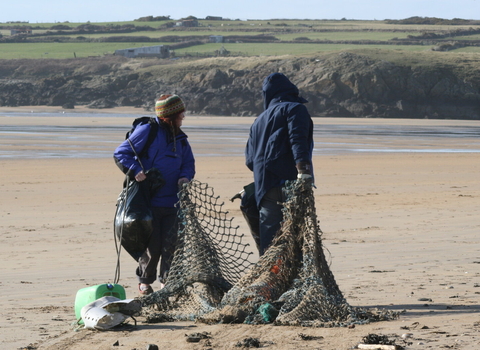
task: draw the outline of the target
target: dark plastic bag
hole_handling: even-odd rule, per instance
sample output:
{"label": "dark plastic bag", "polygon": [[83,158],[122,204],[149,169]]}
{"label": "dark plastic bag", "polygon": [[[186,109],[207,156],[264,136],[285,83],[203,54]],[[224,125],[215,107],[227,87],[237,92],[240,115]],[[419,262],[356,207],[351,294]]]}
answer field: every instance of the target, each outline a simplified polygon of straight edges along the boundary
{"label": "dark plastic bag", "polygon": [[137,261],[142,256],[146,249],[153,231],[153,215],[150,204],[152,196],[166,183],[160,173],[157,169],[153,168],[146,172],[147,179],[140,182],[133,180],[128,181],[128,184],[124,184],[124,188],[117,201],[117,207],[115,215],[114,232],[122,247]]}
{"label": "dark plastic bag", "polygon": [[248,185],[244,186],[244,191],[241,197],[241,201],[240,208],[250,230],[252,237],[253,237],[257,247],[260,251],[260,244],[259,221],[259,212],[256,201],[255,196],[255,187],[253,182]]}

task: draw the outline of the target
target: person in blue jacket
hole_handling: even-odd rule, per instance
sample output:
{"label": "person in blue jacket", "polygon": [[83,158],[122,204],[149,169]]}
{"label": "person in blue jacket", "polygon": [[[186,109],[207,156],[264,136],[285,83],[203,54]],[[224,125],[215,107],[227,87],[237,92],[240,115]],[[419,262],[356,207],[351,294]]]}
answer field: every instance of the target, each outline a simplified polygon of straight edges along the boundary
{"label": "person in blue jacket", "polygon": [[[162,288],[168,273],[175,249],[178,228],[176,203],[178,202],[178,195],[179,187],[193,179],[195,172],[195,160],[187,136],[180,128],[185,117],[185,104],[178,95],[162,95],[156,102],[155,107],[158,125],[156,137],[140,159],[145,171],[153,167],[159,170],[165,180],[165,184],[153,197],[151,201],[153,212],[153,233],[145,253],[139,258],[136,272],[139,282],[139,293],[144,296],[153,292],[151,285],[155,280],[157,275],[157,266],[161,258],[159,270],[159,280]],[[132,145],[126,140],[114,151],[114,160],[123,172],[138,181],[144,181],[146,176],[132,149],[133,145],[137,154],[141,153],[147,141],[151,127],[148,123],[136,127],[129,139]]]}
{"label": "person in blue jacket", "polygon": [[259,254],[262,256],[273,240],[283,220],[282,207],[280,203],[284,201],[282,188],[287,180],[294,180],[298,178],[307,179],[313,183],[312,155],[313,151],[313,123],[305,104],[309,101],[299,96],[299,89],[284,75],[280,73],[274,73],[265,78],[263,84],[264,112],[258,116],[251,126],[245,152],[247,167],[254,173],[255,197],[259,212],[259,227],[260,245]]}

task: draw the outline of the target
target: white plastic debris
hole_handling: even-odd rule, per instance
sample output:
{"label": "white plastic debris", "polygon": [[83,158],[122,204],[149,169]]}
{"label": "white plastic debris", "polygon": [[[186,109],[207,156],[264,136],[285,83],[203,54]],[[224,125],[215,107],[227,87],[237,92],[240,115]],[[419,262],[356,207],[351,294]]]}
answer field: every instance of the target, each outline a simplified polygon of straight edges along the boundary
{"label": "white plastic debris", "polygon": [[124,322],[129,317],[141,310],[141,304],[139,300],[131,299],[122,300],[111,296],[107,296],[100,298],[93,302],[84,306],[81,310],[81,315],[86,329],[106,330],[114,327]]}

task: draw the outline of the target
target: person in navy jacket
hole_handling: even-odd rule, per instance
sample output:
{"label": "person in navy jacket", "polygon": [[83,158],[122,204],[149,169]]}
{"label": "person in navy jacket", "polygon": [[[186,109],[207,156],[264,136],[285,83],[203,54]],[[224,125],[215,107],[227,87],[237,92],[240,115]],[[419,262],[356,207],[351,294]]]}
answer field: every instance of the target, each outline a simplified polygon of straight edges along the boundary
{"label": "person in navy jacket", "polygon": [[299,90],[286,76],[280,73],[274,73],[265,78],[263,84],[264,112],[258,116],[251,126],[245,152],[247,167],[254,173],[255,197],[259,212],[260,256],[264,253],[271,243],[280,227],[283,217],[281,204],[284,200],[282,188],[287,180],[294,180],[298,178],[308,179],[313,183],[312,155],[313,151],[313,123],[305,105],[308,101],[299,96]]}
{"label": "person in navy jacket", "polygon": [[[167,276],[175,249],[178,228],[176,203],[178,202],[178,195],[179,187],[193,179],[195,172],[195,160],[187,136],[180,128],[185,117],[185,104],[178,95],[162,95],[156,102],[156,112],[158,125],[156,137],[140,159],[145,171],[153,167],[159,170],[165,180],[165,184],[153,197],[151,201],[153,212],[153,224],[154,230],[146,251],[140,258],[136,272],[139,282],[139,293],[144,296],[153,292],[151,285],[155,280],[157,275],[157,266],[161,258],[159,273],[159,279],[162,288]],[[151,127],[149,123],[137,126],[129,138],[132,147],[126,139],[115,151],[114,156],[115,161],[122,171],[137,181],[145,180],[146,176],[132,149],[133,145],[137,154],[141,153],[147,142]]]}

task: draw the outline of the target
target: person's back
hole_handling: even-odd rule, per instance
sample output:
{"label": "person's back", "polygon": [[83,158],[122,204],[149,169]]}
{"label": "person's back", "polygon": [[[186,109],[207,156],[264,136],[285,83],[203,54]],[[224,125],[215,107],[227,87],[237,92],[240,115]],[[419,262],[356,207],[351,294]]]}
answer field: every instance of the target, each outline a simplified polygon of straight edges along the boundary
{"label": "person's back", "polygon": [[304,105],[307,101],[299,96],[298,88],[281,73],[273,73],[264,80],[263,87],[264,104],[265,110],[255,121],[252,126],[246,148],[246,165],[254,172],[255,192],[256,199],[260,212],[260,238],[261,244],[260,255],[269,246],[279,227],[282,219],[281,208],[277,203],[283,199],[281,188],[287,180],[295,180],[299,174],[304,173],[312,174],[313,130],[313,124],[307,109]]}

